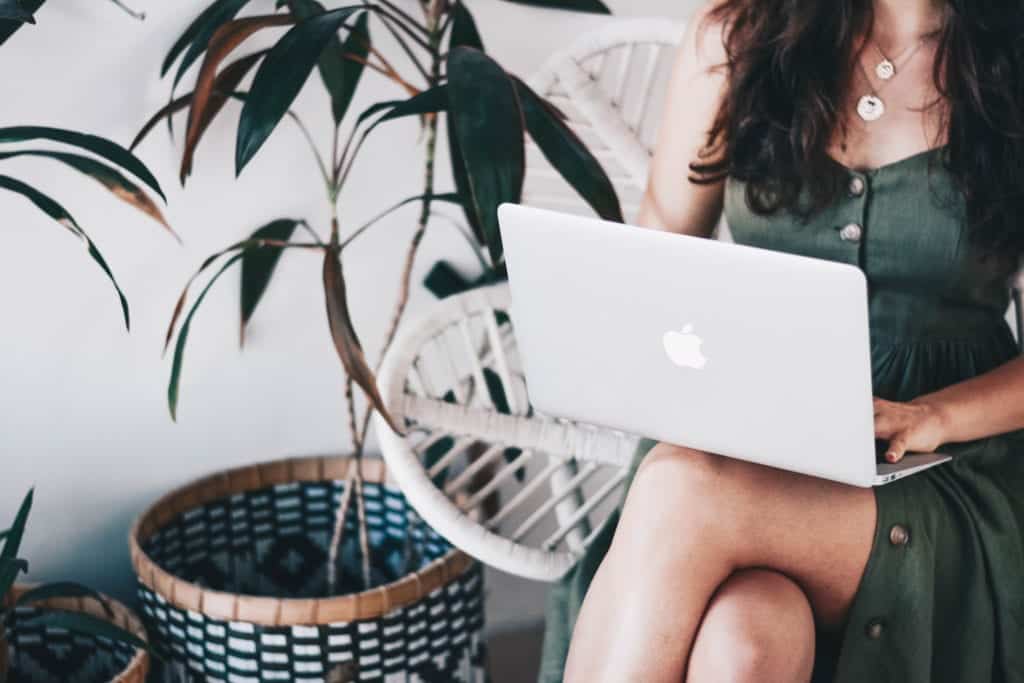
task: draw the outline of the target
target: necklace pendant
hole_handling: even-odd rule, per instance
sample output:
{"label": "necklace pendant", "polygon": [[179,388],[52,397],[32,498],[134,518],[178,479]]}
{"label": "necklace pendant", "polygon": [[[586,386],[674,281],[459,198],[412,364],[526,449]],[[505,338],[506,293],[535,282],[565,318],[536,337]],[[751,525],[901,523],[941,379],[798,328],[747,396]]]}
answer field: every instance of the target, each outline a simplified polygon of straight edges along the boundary
{"label": "necklace pendant", "polygon": [[864,121],[869,122],[877,121],[885,114],[885,104],[878,95],[868,94],[861,97],[857,105],[857,113]]}
{"label": "necklace pendant", "polygon": [[895,65],[889,59],[884,59],[876,66],[875,71],[877,77],[884,81],[888,81],[894,77],[896,73]]}

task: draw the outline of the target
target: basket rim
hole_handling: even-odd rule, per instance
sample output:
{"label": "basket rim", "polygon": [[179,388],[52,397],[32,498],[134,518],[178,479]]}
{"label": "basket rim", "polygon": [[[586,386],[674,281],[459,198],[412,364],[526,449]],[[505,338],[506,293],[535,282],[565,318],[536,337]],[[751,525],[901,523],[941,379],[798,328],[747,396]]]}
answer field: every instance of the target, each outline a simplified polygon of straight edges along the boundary
{"label": "basket rim", "polygon": [[[149,640],[141,620],[131,609],[119,601],[103,593],[99,593],[114,614],[112,619],[99,601],[91,597],[53,598],[33,604],[38,606],[83,613],[105,620],[128,631],[148,644]],[[135,654],[122,670],[112,679],[110,683],[132,683],[145,680],[149,670],[149,653],[144,648],[135,648]],[[41,584],[33,583],[17,583],[0,602],[6,608],[12,607],[14,602],[24,593]],[[5,644],[7,639],[0,634],[0,644]]]}
{"label": "basket rim", "polygon": [[[226,497],[281,484],[326,482],[346,479],[357,460],[353,455],[325,455],[279,459],[222,470],[196,479],[165,494],[137,517],[129,533],[129,546],[132,565],[138,581],[174,607],[224,621],[243,622],[263,626],[316,626],[378,618],[397,608],[418,602],[432,592],[466,573],[475,563],[470,557],[456,548],[422,568],[396,581],[356,593],[320,598],[281,598],[211,590],[176,576],[164,569],[142,549],[142,542],[181,513]],[[387,468],[380,458],[364,457],[361,464],[364,481],[387,484]]]}

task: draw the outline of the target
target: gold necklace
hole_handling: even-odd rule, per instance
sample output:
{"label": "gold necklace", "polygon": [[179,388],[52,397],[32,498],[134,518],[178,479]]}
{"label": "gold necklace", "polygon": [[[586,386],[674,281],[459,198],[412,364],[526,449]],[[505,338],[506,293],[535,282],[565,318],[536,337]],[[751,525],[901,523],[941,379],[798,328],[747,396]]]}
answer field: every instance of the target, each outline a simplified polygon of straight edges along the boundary
{"label": "gold necklace", "polygon": [[901,59],[897,59],[899,65],[888,59],[874,43],[875,48],[883,57],[883,61],[876,66],[875,72],[883,82],[876,88],[872,83],[869,74],[858,55],[857,62],[869,87],[870,91],[859,98],[856,110],[861,119],[868,123],[879,120],[886,112],[886,105],[880,94],[895,78],[918,52],[924,44],[924,40],[918,40],[915,44],[905,49]]}

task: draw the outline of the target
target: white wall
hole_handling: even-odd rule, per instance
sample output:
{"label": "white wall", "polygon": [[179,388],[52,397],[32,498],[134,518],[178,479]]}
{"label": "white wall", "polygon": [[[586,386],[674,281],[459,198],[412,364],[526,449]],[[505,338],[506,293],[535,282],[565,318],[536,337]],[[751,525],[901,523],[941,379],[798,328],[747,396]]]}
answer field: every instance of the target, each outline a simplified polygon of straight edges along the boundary
{"label": "white wall", "polygon": [[[36,504],[25,546],[36,579],[75,578],[127,598],[134,591],[125,540],[130,522],[148,503],[170,488],[215,469],[293,454],[343,451],[349,442],[340,402],[342,377],[326,332],[317,260],[311,255],[288,254],[252,325],[244,354],[237,349],[237,274],[213,290],[197,318],[186,360],[178,425],[170,421],[164,399],[169,363],[160,356],[163,332],[179,289],[203,257],[272,218],[303,215],[323,230],[325,203],[314,167],[293,128],[279,131],[237,182],[231,177],[237,107],[208,132],[186,192],[176,181],[180,150],[161,129],[138,152],[159,177],[169,197],[168,218],[186,241],[181,248],[152,222],[109,197],[97,184],[47,163],[6,162],[3,172],[29,179],[61,200],[103,249],[132,303],[133,331],[126,335],[110,287],[70,236],[12,195],[0,195],[0,524],[11,517],[25,489],[37,486]],[[39,25],[25,28],[0,49],[0,125],[39,123],[91,131],[127,143],[143,121],[166,101],[168,84],[157,81],[159,62],[173,39],[207,0],[133,0],[149,17],[137,23],[101,0],[85,3],[51,0],[38,14]],[[346,267],[357,327],[373,358],[390,313],[401,260],[414,223],[412,207],[376,227],[347,254]],[[470,0],[490,51],[512,71],[526,76],[569,38],[606,19],[530,8],[492,0]],[[397,123],[373,139],[342,202],[344,224],[351,227],[397,199],[420,191],[416,124]],[[541,588],[502,578],[492,585],[492,623],[508,623],[540,614]],[[418,276],[440,256],[472,266],[465,244],[443,222],[432,226],[420,253]],[[610,0],[616,14],[685,17],[695,0]],[[329,110],[318,78],[313,78],[296,105],[323,139]],[[385,82],[368,74],[354,109],[399,94]],[[417,291],[411,312],[430,304],[430,295]]]}

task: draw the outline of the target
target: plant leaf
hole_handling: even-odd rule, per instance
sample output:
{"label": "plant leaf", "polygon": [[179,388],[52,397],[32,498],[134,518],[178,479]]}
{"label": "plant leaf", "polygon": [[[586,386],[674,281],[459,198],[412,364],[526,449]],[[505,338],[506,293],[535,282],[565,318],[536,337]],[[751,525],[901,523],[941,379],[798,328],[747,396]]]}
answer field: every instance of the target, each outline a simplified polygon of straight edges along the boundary
{"label": "plant leaf", "polygon": [[[215,78],[212,91],[200,118],[198,138],[200,137],[228,100],[239,83],[257,62],[266,54],[265,50],[243,57],[225,67]],[[190,92],[171,101],[154,114],[143,126],[130,144],[129,149],[134,150],[159,122],[163,118],[168,118],[180,111],[189,107],[193,101],[194,93]]]}
{"label": "plant leaf", "polygon": [[527,129],[545,157],[559,173],[602,218],[613,221],[624,222],[622,211],[614,186],[601,165],[575,133],[565,124],[558,111],[520,80],[513,78],[521,104]]}
{"label": "plant leaf", "polygon": [[136,176],[155,192],[166,202],[166,198],[157,180],[141,160],[136,157],[132,152],[105,138],[93,135],[65,129],[40,126],[16,126],[0,128],[0,144],[22,142],[38,139],[45,139],[81,148],[105,159]]}
{"label": "plant leaf", "polygon": [[31,13],[21,6],[18,0],[0,0],[0,20],[9,20],[24,23],[34,24],[35,21]]}
{"label": "plant leaf", "polygon": [[447,64],[449,103],[449,112],[466,168],[472,205],[490,253],[492,266],[497,266],[503,258],[497,219],[497,207],[504,202],[518,203],[521,199],[525,170],[524,133],[523,114],[511,79],[495,61],[480,51],[465,47],[457,47],[450,51]]}
{"label": "plant leaf", "polygon": [[363,390],[372,405],[396,433],[403,433],[386,408],[378,389],[375,376],[367,362],[350,318],[345,285],[340,258],[335,249],[326,249],[323,267],[323,279],[328,322],[333,342],[347,375]]}
{"label": "plant leaf", "polygon": [[[343,43],[336,35],[330,38],[318,61],[319,72],[332,101],[332,113],[336,125],[344,119],[364,70],[364,63],[353,58],[368,59],[371,43],[369,29],[368,12],[361,12]],[[287,0],[290,10],[298,19],[303,20],[327,12],[317,0]]]}
{"label": "plant leaf", "polygon": [[175,75],[172,86],[172,92],[189,68],[208,47],[214,33],[224,24],[232,20],[250,0],[216,0],[200,13],[172,45],[161,66],[160,74],[163,78],[184,51],[184,56]]}
{"label": "plant leaf", "polygon": [[96,591],[81,584],[66,582],[55,582],[41,585],[28,590],[21,594],[16,601],[19,606],[59,598],[92,598],[101,604],[108,616],[113,617],[114,613],[105,597]]}
{"label": "plant leaf", "polygon": [[[34,495],[34,489],[30,489],[23,499],[16,514],[15,519],[11,526],[5,533],[6,537],[3,548],[0,552],[0,560],[14,560],[17,556],[27,522],[28,516],[32,507]],[[0,591],[0,598],[5,595],[6,591]]]}
{"label": "plant leaf", "polygon": [[0,153],[0,160],[20,156],[37,156],[56,160],[94,179],[108,189],[118,198],[146,214],[158,222],[180,242],[180,238],[173,230],[155,202],[137,185],[114,168],[92,158],[77,154],[44,150],[20,150],[12,152]]}
{"label": "plant leaf", "polygon": [[29,566],[26,560],[17,558],[9,559],[0,558],[0,603],[2,603],[4,597],[8,595],[16,580],[18,575],[22,573],[27,573]]}
{"label": "plant leaf", "polygon": [[380,102],[373,105],[362,112],[357,121],[357,126],[379,112],[388,110],[386,114],[375,120],[363,135],[368,135],[373,129],[384,122],[408,116],[442,112],[448,110],[448,85],[438,85],[421,92],[405,100],[399,100]]}
{"label": "plant leaf", "polygon": [[[175,328],[176,323],[182,312],[191,286],[199,276],[221,257],[233,251],[243,251],[247,249],[262,248],[268,246],[260,240],[248,239],[235,243],[207,257],[196,272],[190,278],[183,289],[177,301],[167,330],[163,352],[165,353],[170,344]],[[286,247],[276,247],[278,248],[304,247],[308,245],[290,245]]]}
{"label": "plant leaf", "polygon": [[474,19],[464,2],[460,0],[453,5],[453,20],[450,41],[450,48],[464,46],[484,50],[483,43]]}
{"label": "plant leaf", "polygon": [[592,13],[605,14],[611,14],[610,9],[600,0],[506,0],[518,4],[548,8],[560,9]]}
{"label": "plant leaf", "polygon": [[449,153],[454,183],[462,201],[463,212],[474,235],[480,244],[486,244],[482,227],[474,207],[471,188],[465,162],[454,126],[454,117],[448,115],[447,120],[447,136],[449,147]]}
{"label": "plant leaf", "polygon": [[180,172],[180,179],[183,184],[191,171],[194,153],[200,137],[214,116],[205,113],[214,92],[217,70],[220,63],[249,36],[265,28],[292,24],[293,18],[287,15],[262,15],[234,20],[226,23],[216,30],[211,40],[198,76],[189,113],[185,145]]}
{"label": "plant leaf", "polygon": [[309,18],[295,25],[272,47],[257,71],[243,107],[238,127],[236,150],[236,175],[240,173],[260,148],[286,113],[301,89],[328,43],[346,20],[360,7],[344,7]]}
{"label": "plant leaf", "polygon": [[[268,246],[244,250],[241,268],[241,291],[240,302],[241,306],[240,345],[244,345],[244,336],[246,327],[268,286],[277,264],[283,252],[283,247]],[[249,239],[265,239],[277,241],[289,241],[300,221],[293,219],[278,219],[260,228],[253,232]]]}
{"label": "plant leaf", "polygon": [[424,279],[423,284],[437,299],[442,299],[448,296],[466,291],[472,287],[472,283],[460,274],[449,262],[442,260],[434,264]]}
{"label": "plant leaf", "polygon": [[[8,20],[0,20],[0,45],[4,44],[10,36],[28,22],[14,19]],[[23,10],[31,15],[35,13],[44,2],[44,0],[20,0],[20,4]],[[19,0],[14,1],[19,3]]]}
{"label": "plant leaf", "polygon": [[212,286],[228,269],[242,258],[243,254],[238,252],[225,262],[206,285],[197,298],[185,319],[179,332],[172,362],[171,374],[168,387],[168,404],[172,419],[176,421],[176,414],[179,397],[179,390],[181,371],[184,358],[184,351],[193,317]]}
{"label": "plant leaf", "polygon": [[28,185],[12,177],[0,175],[0,188],[20,194],[29,200],[41,210],[85,242],[90,256],[104,272],[114,287],[119,298],[126,329],[130,329],[130,318],[127,300],[100,251],[64,207],[51,198]]}
{"label": "plant leaf", "polygon": [[134,634],[110,622],[87,613],[62,610],[42,610],[36,615],[29,618],[27,622],[32,625],[65,630],[81,634],[106,638],[115,641],[129,644],[139,649],[143,649],[156,658],[160,659],[159,655],[144,641]]}

